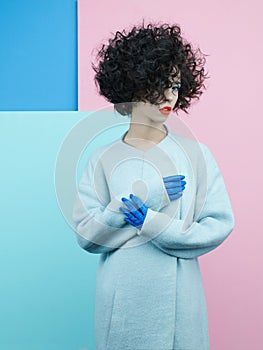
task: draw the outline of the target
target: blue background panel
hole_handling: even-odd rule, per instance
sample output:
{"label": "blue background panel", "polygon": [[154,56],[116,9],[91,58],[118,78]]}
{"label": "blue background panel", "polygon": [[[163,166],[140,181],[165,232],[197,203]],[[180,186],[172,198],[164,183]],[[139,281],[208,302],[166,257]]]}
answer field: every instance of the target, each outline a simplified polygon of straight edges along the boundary
{"label": "blue background panel", "polygon": [[60,210],[56,197],[54,182],[55,166],[58,152],[64,139],[74,125],[80,121],[87,113],[81,112],[1,112],[0,117],[0,148],[1,170],[0,174],[1,192],[1,211],[0,230],[1,234],[0,255],[0,279],[1,283],[0,294],[0,349],[7,350],[95,350],[94,333],[95,281],[98,256],[84,251],[77,243],[74,232],[65,220]]}
{"label": "blue background panel", "polygon": [[34,110],[38,111],[59,110],[77,110],[77,0],[0,0],[0,43],[1,47],[0,64],[0,110],[5,111]]}

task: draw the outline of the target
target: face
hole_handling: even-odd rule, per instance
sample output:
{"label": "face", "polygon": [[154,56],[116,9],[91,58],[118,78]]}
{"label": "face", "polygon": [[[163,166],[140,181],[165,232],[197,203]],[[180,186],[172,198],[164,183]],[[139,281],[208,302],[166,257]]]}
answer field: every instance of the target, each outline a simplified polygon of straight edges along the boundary
{"label": "face", "polygon": [[173,109],[178,99],[178,92],[180,88],[181,83],[180,82],[180,74],[179,77],[173,78],[171,77],[172,86],[164,91],[165,96],[167,101],[163,102],[159,104],[152,104],[148,102],[136,102],[133,106],[133,114],[140,117],[141,122],[144,117],[144,121],[152,123],[164,123],[168,116]]}
{"label": "face", "polygon": [[[169,106],[173,109],[178,99],[178,93],[181,86],[181,76],[179,71],[179,75],[176,77],[175,78],[171,77],[170,78],[169,80],[172,82],[172,86],[164,91],[164,94],[166,98],[168,101],[160,104],[159,107],[160,108],[167,106]],[[176,73],[176,71],[174,68],[173,72]]]}

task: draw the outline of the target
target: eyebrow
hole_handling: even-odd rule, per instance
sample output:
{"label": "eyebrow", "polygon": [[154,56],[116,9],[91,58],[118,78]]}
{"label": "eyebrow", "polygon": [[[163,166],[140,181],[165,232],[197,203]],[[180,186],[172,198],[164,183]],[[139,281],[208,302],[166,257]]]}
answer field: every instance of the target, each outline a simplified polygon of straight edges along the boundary
{"label": "eyebrow", "polygon": [[[174,76],[176,77],[171,77],[172,84],[173,83],[181,83],[181,80],[180,77]],[[177,80],[175,80],[176,78]],[[179,78],[180,80],[178,80]]]}
{"label": "eyebrow", "polygon": [[181,84],[181,81],[174,81],[173,84]]}

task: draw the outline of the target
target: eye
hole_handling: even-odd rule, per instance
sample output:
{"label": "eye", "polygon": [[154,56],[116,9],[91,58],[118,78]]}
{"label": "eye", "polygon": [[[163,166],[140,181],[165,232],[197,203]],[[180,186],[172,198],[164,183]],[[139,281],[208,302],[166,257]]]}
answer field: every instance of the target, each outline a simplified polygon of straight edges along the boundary
{"label": "eye", "polygon": [[177,90],[178,92],[181,86],[181,84],[176,84],[172,86],[172,90],[175,91]]}

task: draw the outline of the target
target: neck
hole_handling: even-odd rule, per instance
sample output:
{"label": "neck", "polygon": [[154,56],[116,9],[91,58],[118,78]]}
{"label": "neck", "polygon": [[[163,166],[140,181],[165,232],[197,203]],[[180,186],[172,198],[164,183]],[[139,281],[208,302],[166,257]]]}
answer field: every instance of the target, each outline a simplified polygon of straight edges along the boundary
{"label": "neck", "polygon": [[152,124],[148,124],[131,121],[129,129],[125,137],[126,141],[129,137],[129,139],[135,138],[133,139],[142,139],[148,141],[158,142],[165,137],[168,133],[168,131],[165,125],[163,124],[156,123]]}

